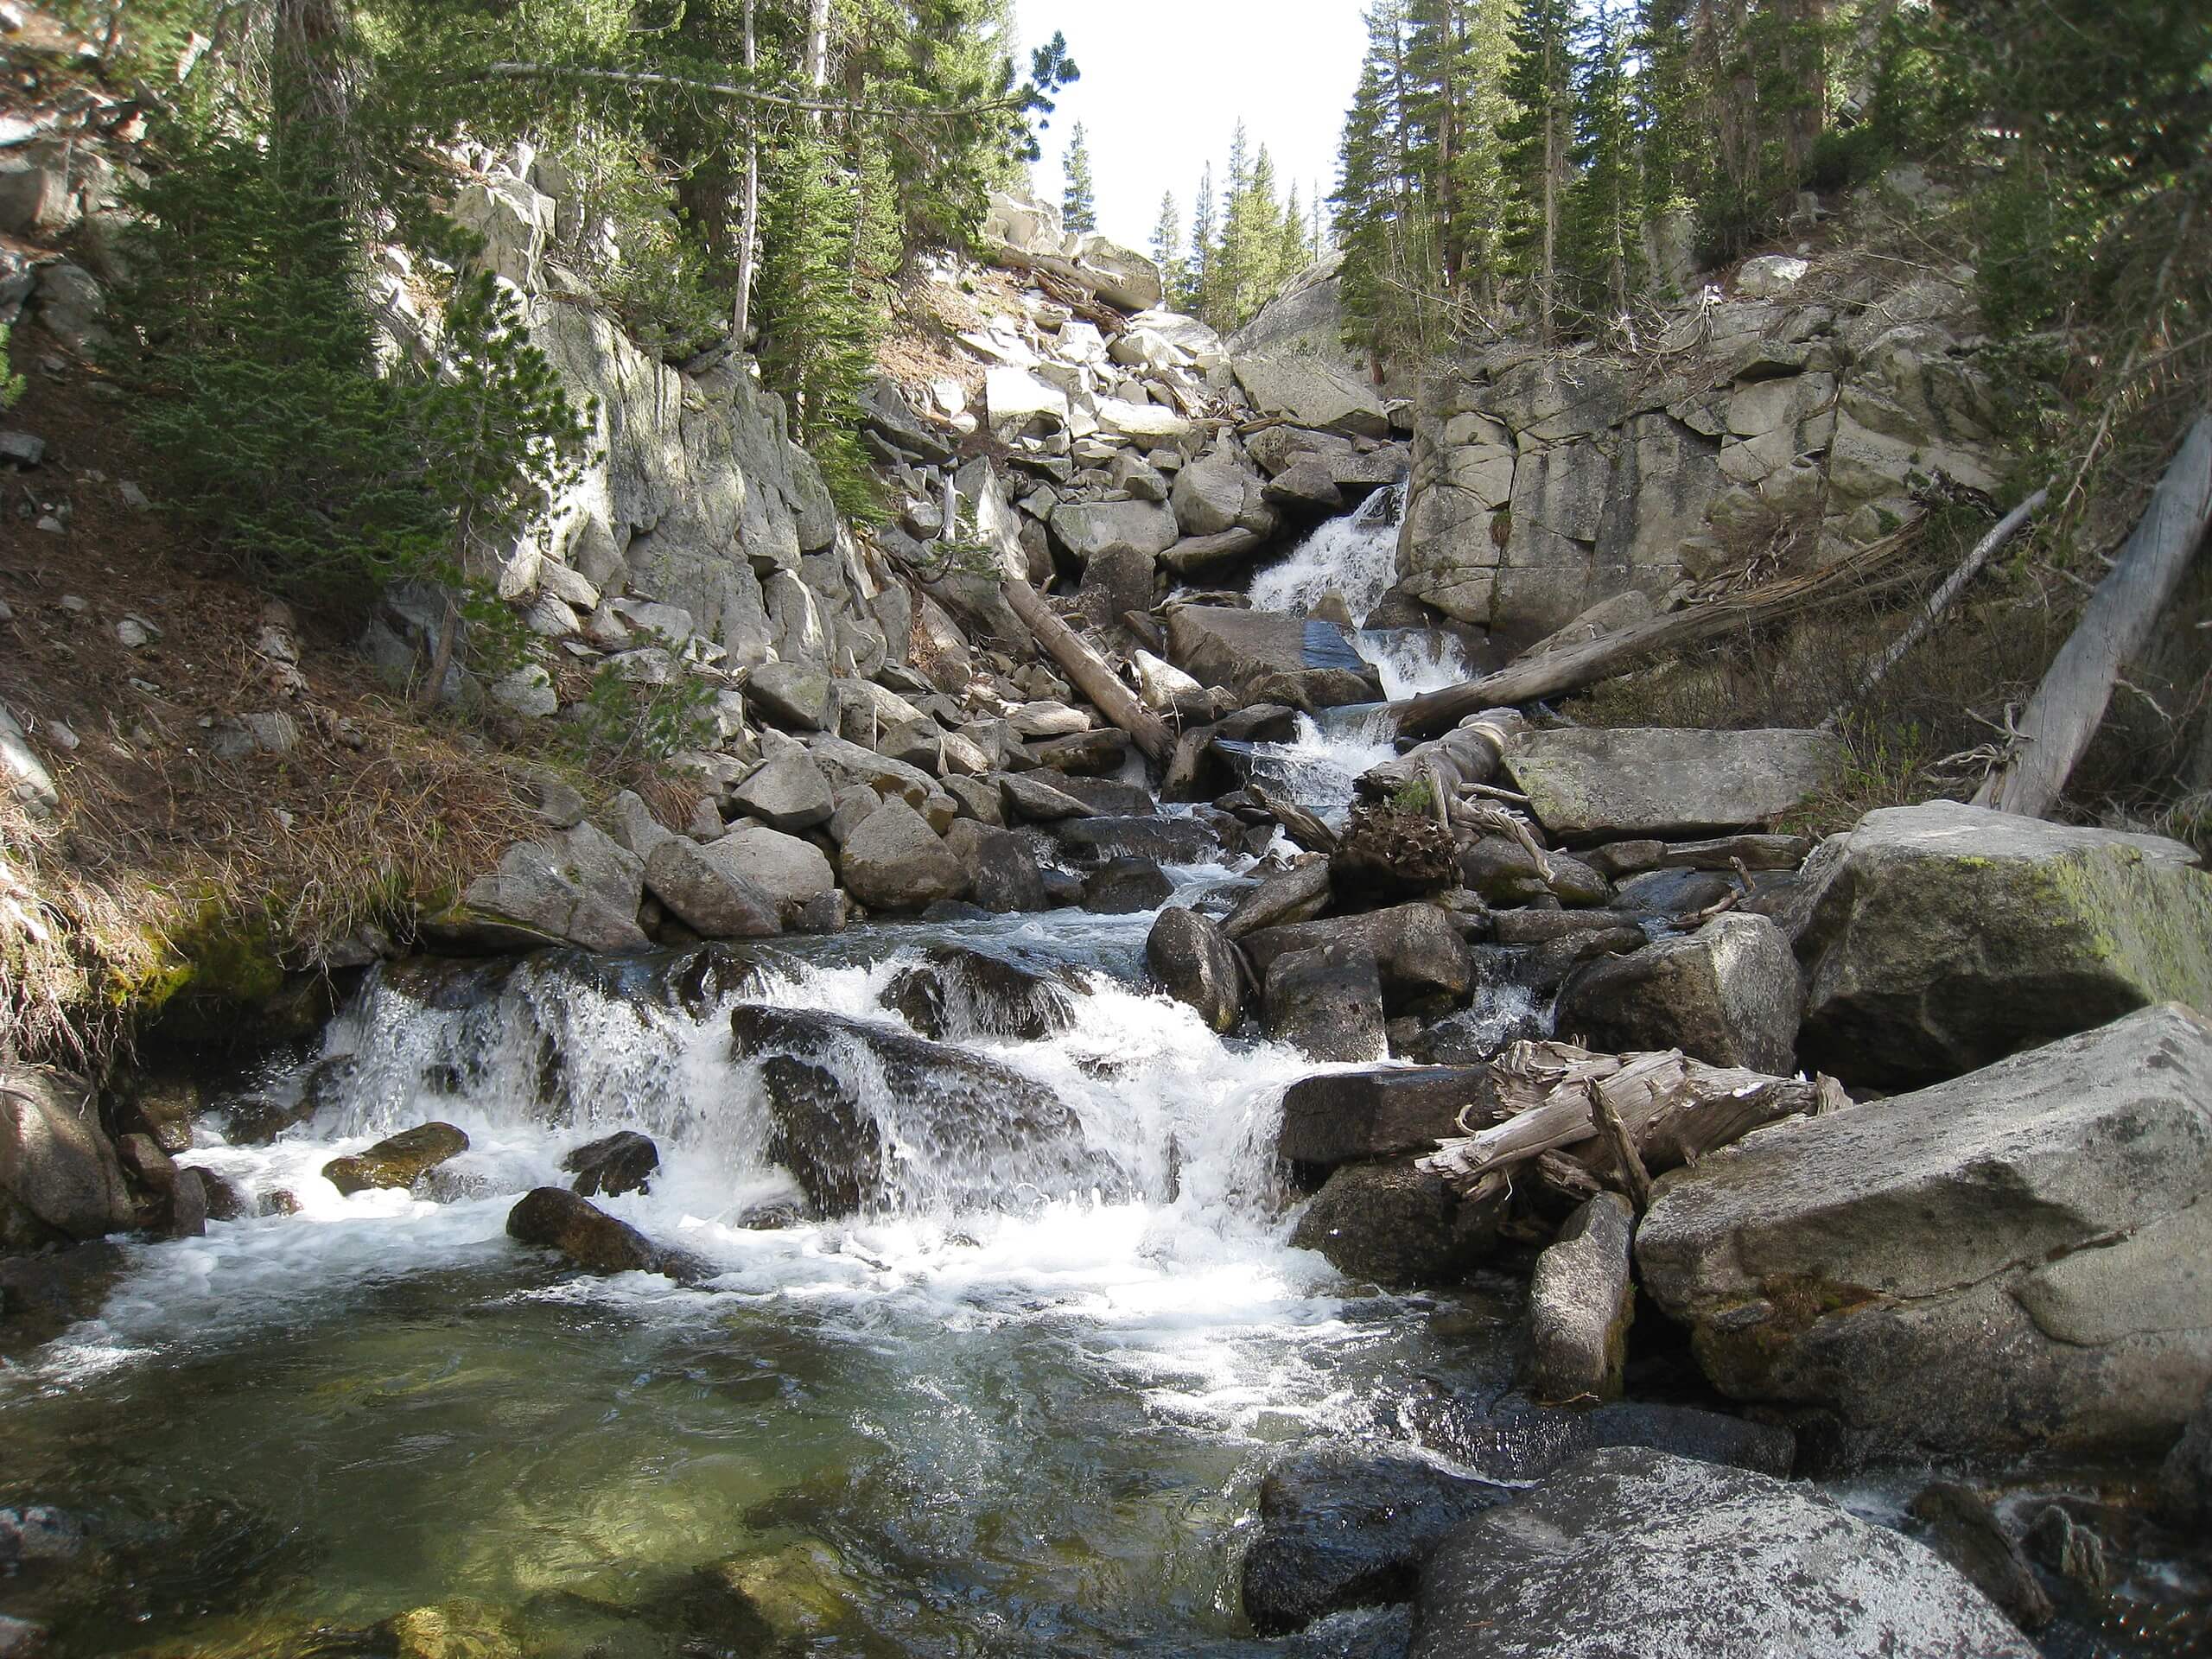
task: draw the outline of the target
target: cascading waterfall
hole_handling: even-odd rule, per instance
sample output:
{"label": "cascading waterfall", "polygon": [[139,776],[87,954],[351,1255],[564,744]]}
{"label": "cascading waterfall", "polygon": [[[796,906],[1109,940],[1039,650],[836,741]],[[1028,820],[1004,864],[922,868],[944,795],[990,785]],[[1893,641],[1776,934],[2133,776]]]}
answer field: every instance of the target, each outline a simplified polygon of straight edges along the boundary
{"label": "cascading waterfall", "polygon": [[[1368,628],[1364,626],[1397,580],[1397,547],[1407,487],[1402,483],[1375,493],[1353,512],[1323,523],[1294,551],[1253,578],[1249,594],[1255,609],[1309,613],[1332,594],[1341,599],[1358,626],[1352,636],[1355,650],[1378,671],[1386,699],[1396,701],[1462,682],[1472,674],[1458,639],[1438,630]],[[1332,820],[1340,819],[1351,799],[1353,781],[1363,772],[1394,756],[1395,728],[1380,708],[1353,707],[1326,711],[1320,718],[1300,715],[1296,736],[1288,743],[1256,746],[1253,758],[1256,773],[1301,804]]]}

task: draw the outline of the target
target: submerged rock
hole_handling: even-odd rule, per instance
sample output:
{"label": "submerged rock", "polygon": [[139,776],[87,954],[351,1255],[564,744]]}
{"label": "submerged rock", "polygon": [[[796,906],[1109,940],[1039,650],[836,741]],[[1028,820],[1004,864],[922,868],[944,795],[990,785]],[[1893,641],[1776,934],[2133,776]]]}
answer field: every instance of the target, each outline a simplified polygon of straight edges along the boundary
{"label": "submerged rock", "polygon": [[468,1149],[467,1135],[449,1123],[433,1122],[396,1134],[358,1154],[342,1156],[324,1165],[321,1173],[343,1194],[348,1196],[373,1188],[402,1189],[410,1187],[423,1174]]}
{"label": "submerged rock", "polygon": [[1290,1241],[1295,1248],[1315,1249],[1346,1275],[1396,1289],[1455,1282],[1494,1252],[1503,1205],[1465,1204],[1444,1179],[1408,1160],[1346,1166],[1332,1174],[1299,1221]]}
{"label": "submerged rock", "polygon": [[690,1254],[658,1245],[635,1229],[607,1214],[580,1196],[562,1187],[537,1187],[514,1205],[505,1226],[509,1236],[526,1246],[556,1252],[574,1266],[599,1274],[636,1271],[660,1274],[683,1284],[696,1284],[715,1275],[714,1267]]}
{"label": "submerged rock", "polygon": [[577,1175],[571,1190],[582,1197],[620,1196],[631,1192],[650,1192],[650,1179],[659,1166],[659,1154],[652,1139],[640,1133],[625,1130],[589,1142],[573,1150],[563,1159],[562,1169]]}
{"label": "submerged rock", "polygon": [[1885,1659],[2034,1659],[2034,1649],[1977,1589],[1919,1544],[1852,1516],[1829,1500],[1765,1477],[1636,1448],[1593,1452],[1561,1469],[1515,1503],[1477,1515],[1448,1535],[1421,1573],[1412,1659],[1466,1659],[1505,1654],[1541,1655],[1548,1659],[1821,1659],[1880,1655]]}
{"label": "submerged rock", "polygon": [[1110,1157],[1087,1144],[1075,1114],[1045,1085],[996,1060],[881,1027],[827,1014],[747,1004],[732,1011],[736,1057],[758,1061],[774,1135],[771,1154],[789,1168],[822,1214],[1002,1203],[1026,1186],[1047,1194],[1125,1186],[1125,1178]]}
{"label": "submerged rock", "polygon": [[1510,1490],[1447,1471],[1419,1458],[1323,1453],[1294,1456],[1269,1471],[1259,1489],[1260,1536],[1246,1554],[1240,1575],[1245,1616],[1262,1636],[1286,1635],[1338,1610],[1410,1599],[1421,1564],[1451,1529],[1472,1515],[1510,1498]]}
{"label": "submerged rock", "polygon": [[1808,866],[1796,944],[1808,984],[1802,1048],[1807,1061],[1852,1081],[1893,1089],[1937,1081],[2162,1001],[2176,1000],[2212,1014],[2212,882],[2189,847],[2161,838],[2065,826],[1948,803],[1870,812],[1852,832],[1826,842]]}
{"label": "submerged rock", "polygon": [[1670,1317],[1690,1326],[1706,1373],[1732,1397],[1826,1408],[1865,1449],[1904,1453],[2164,1449],[2212,1379],[2212,1022],[2168,1004],[1914,1094],[1780,1123],[1662,1179],[1637,1236],[1637,1258],[1643,1287]]}
{"label": "submerged rock", "polygon": [[919,1035],[932,1040],[1015,1039],[1037,1040],[1069,1028],[1075,1018],[1074,999],[1066,985],[1058,979],[1000,957],[963,946],[942,946],[931,950],[921,965],[900,970],[884,990],[883,1005],[901,1014]]}
{"label": "submerged rock", "polygon": [[1339,1071],[1300,1080],[1285,1091],[1277,1150],[1283,1160],[1321,1168],[1434,1151],[1439,1139],[1461,1133],[1457,1122],[1461,1111],[1472,1107],[1478,1120],[1500,1100],[1496,1072],[1485,1065]]}

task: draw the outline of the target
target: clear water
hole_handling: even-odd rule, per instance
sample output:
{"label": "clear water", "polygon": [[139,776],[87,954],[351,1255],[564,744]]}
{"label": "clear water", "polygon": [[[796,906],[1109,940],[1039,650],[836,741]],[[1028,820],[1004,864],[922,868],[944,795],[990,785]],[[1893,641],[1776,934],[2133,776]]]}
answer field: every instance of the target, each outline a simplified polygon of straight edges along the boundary
{"label": "clear water", "polygon": [[[104,1313],[0,1377],[0,1505],[43,1501],[94,1518],[98,1568],[48,1584],[0,1580],[0,1611],[52,1620],[68,1653],[297,1650],[308,1630],[353,1631],[409,1609],[464,1599],[531,1654],[759,1651],[709,1582],[744,1582],[776,1635],[811,1651],[893,1655],[1166,1652],[1242,1630],[1234,1571],[1260,1470],[1287,1443],[1387,1432],[1395,1399],[1418,1377],[1497,1369],[1498,1357],[1439,1352],[1424,1302],[1364,1293],[1285,1241],[1293,1217],[1271,1160],[1282,1088],[1315,1067],[1271,1045],[1224,1045],[1183,1007],[1131,988],[1151,917],[1059,916],[871,931],[762,952],[753,975],[692,1013],[664,993],[653,965],[542,957],[456,995],[407,975],[370,988],[325,1039],[347,1076],[315,1118],[267,1147],[229,1147],[210,1130],[191,1154],[254,1198],[283,1188],[300,1212],[212,1225],[204,1239],[139,1246]],[[972,1045],[1053,1089],[1144,1193],[1116,1204],[1086,1192],[993,1192],[987,1171],[931,1167],[927,1147],[901,1147],[911,1192],[990,1194],[891,1216],[756,1231],[741,1223],[795,1190],[767,1158],[759,1086],[730,1057],[727,1007],[735,995],[899,1024],[877,1001],[893,973],[946,941],[1066,969],[1077,985],[1073,1027],[1050,1040]],[[654,1238],[707,1256],[721,1274],[699,1292],[647,1276],[579,1277],[506,1240],[506,1211],[581,1141],[623,1126],[652,1134],[664,1160],[652,1192],[605,1203]],[[472,1147],[412,1192],[340,1195],[318,1173],[329,1158],[432,1117],[463,1127]],[[1184,872],[1187,899],[1226,872]]]}

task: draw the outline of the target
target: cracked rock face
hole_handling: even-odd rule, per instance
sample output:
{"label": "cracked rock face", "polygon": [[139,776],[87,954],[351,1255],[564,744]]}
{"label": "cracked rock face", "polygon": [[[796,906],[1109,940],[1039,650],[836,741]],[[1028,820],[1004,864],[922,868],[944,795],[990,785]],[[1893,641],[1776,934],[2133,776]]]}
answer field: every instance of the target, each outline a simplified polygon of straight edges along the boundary
{"label": "cracked rock face", "polygon": [[1901,1453],[2164,1450],[2212,1381],[2212,1021],[2167,1003],[1922,1091],[1780,1125],[1664,1179],[1637,1240],[1643,1283],[1669,1315],[1692,1326],[1700,1361],[1718,1385],[1735,1397],[1832,1410],[1863,1450]]}

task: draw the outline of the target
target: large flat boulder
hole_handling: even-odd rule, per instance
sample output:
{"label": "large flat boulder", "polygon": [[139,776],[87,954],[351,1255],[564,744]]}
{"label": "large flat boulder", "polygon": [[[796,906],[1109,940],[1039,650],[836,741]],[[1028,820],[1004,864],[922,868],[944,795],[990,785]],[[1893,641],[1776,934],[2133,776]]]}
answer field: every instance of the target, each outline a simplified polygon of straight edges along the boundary
{"label": "large flat boulder", "polygon": [[1700,1363],[1734,1398],[1826,1409],[1872,1451],[1999,1453],[2024,1451],[2164,1450],[2212,1380],[2212,1021],[2169,1003],[1923,1090],[1775,1126],[1664,1178],[1637,1239],[1642,1282],[1665,1313],[1691,1327]]}
{"label": "large flat boulder", "polygon": [[1448,1534],[1422,1571],[1410,1659],[2032,1659],[2035,1650],[1977,1588],[1922,1545],[1852,1516],[1830,1499],[1769,1477],[1639,1448],[1601,1449],[1563,1466],[1517,1501],[1477,1515]]}
{"label": "large flat boulder", "polygon": [[1051,519],[1052,531],[1071,556],[1084,564],[1117,554],[1134,555],[1147,561],[1171,548],[1179,537],[1175,516],[1165,504],[1132,499],[1126,501],[1068,504],[1055,510]]}
{"label": "large flat boulder", "polygon": [[1335,624],[1288,613],[1186,604],[1171,611],[1167,630],[1170,662],[1207,685],[1227,687],[1248,696],[1260,683],[1275,676],[1301,676],[1337,670],[1357,681],[1351,701],[1380,700],[1382,684],[1373,668],[1361,658],[1343,630]]}
{"label": "large flat boulder", "polygon": [[1573,842],[1645,837],[1662,839],[1704,835],[1760,825],[1799,806],[1834,775],[1841,760],[1838,741],[1828,734],[1800,730],[1711,731],[1649,728],[1606,729],[1585,728],[1522,733],[1510,745],[1505,760],[1518,787],[1530,797],[1534,815],[1552,836]]}
{"label": "large flat boulder", "polygon": [[1279,347],[1231,356],[1236,378],[1260,415],[1283,418],[1296,424],[1370,438],[1388,438],[1391,429],[1377,388],[1336,359]]}
{"label": "large flat boulder", "polygon": [[1432,1152],[1440,1140],[1463,1133],[1457,1125],[1460,1113],[1472,1105],[1478,1121],[1502,1103],[1496,1072],[1489,1066],[1380,1067],[1330,1072],[1302,1079],[1288,1087],[1284,1097],[1277,1153],[1287,1161],[1321,1168]]}
{"label": "large flat boulder", "polygon": [[2212,881],[2186,845],[2160,838],[2064,826],[1949,803],[1872,811],[1847,835],[1826,842],[1809,864],[1796,944],[1808,987],[1802,1048],[1807,1063],[1878,1087],[1908,1087],[1958,1074],[2037,1043],[2096,1026],[2150,1003],[2173,999],[2212,1014]]}

